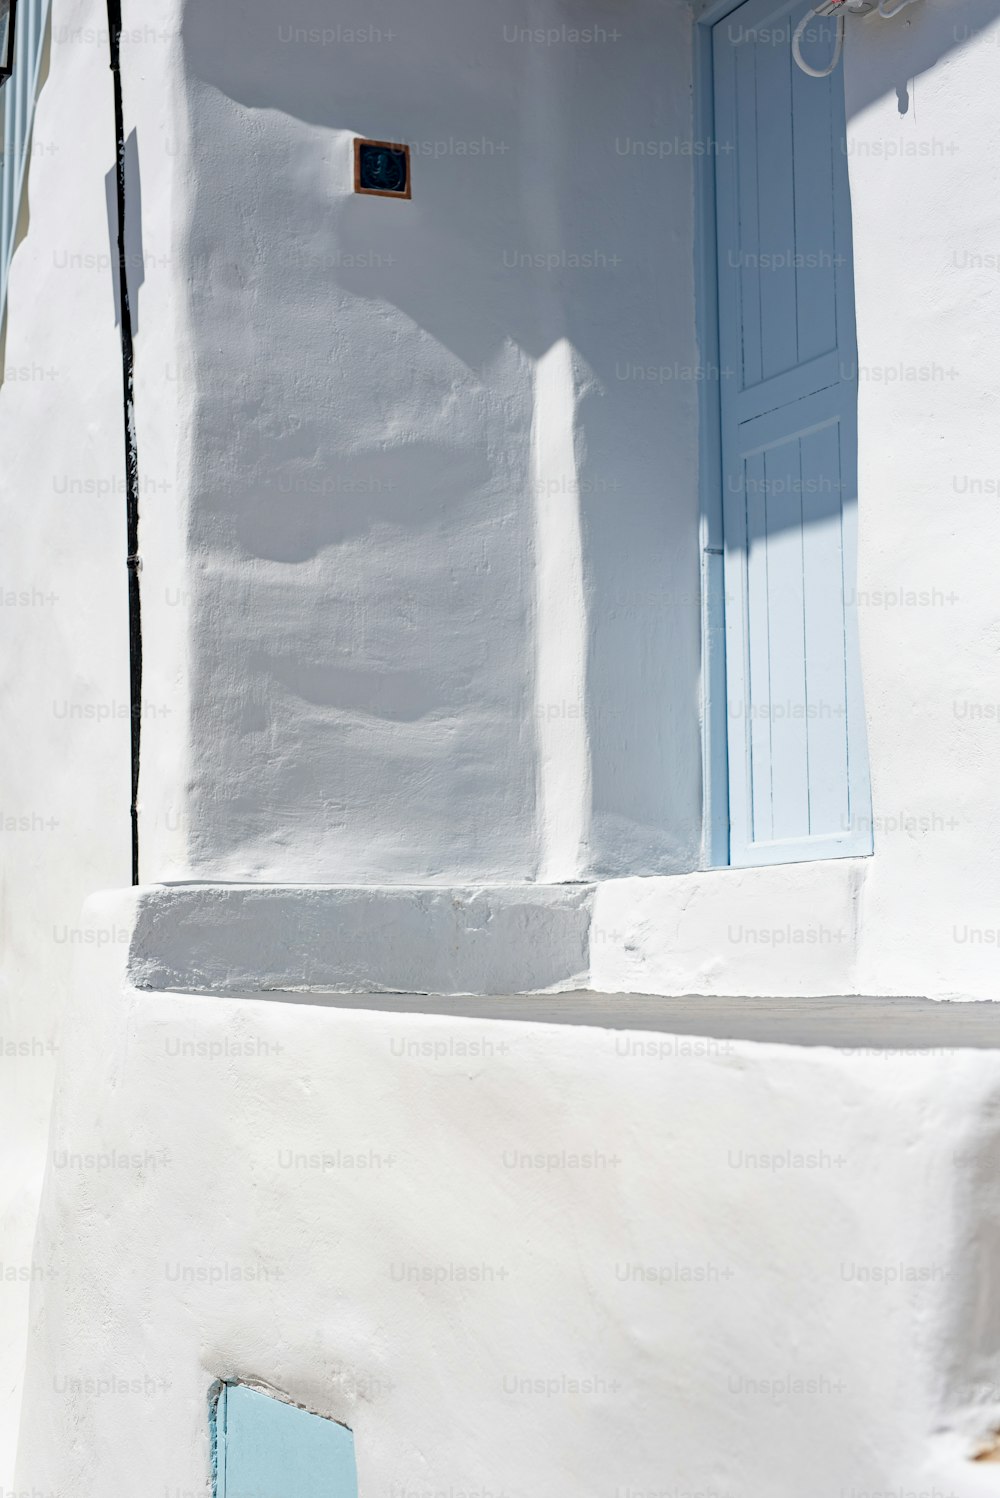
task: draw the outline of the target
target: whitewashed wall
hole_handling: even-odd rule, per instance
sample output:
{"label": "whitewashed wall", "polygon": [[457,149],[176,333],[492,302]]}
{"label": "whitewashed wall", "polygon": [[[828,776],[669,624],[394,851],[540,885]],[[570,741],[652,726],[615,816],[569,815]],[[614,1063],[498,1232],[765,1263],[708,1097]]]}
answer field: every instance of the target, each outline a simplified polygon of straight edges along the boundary
{"label": "whitewashed wall", "polygon": [[[933,0],[912,7],[894,23],[866,23],[852,37],[847,74],[859,324],[862,644],[872,757],[876,852],[862,897],[861,985],[995,998],[1000,991],[1000,797],[996,768],[1000,754],[1000,667],[994,558],[1000,554],[997,436],[1000,312],[1000,117],[993,102],[1000,56],[1000,22],[995,5],[979,0]],[[879,593],[904,594],[902,606],[879,602]]]}
{"label": "whitewashed wall", "polygon": [[[694,872],[699,851],[696,448],[689,17],[674,5],[523,5],[504,12],[443,1],[377,26],[368,11],[323,7],[177,3],[152,22],[131,4],[124,49],[127,128],[137,136],[145,265],[135,284],[147,688],[142,792],[143,878],[460,884]],[[847,58],[861,357],[861,615],[874,793],[875,859],[819,866],[610,880],[591,890],[590,983],[605,989],[714,993],[897,993],[997,997],[997,754],[995,366],[1000,228],[994,87],[1000,28],[981,0],[926,0],[898,21],[852,23]],[[8,1435],[29,1287],[43,1318],[24,1470],[29,1484],[54,1465],[73,1492],[108,1472],[74,1473],[44,1397],[70,1332],[81,1333],[80,1369],[121,1353],[137,1324],[122,1272],[102,1266],[99,1223],[64,1287],[47,1252],[30,1268],[27,1247],[43,1156],[55,1031],[86,893],[128,882],[128,726],[120,387],[103,184],[113,154],[103,6],[56,0],[52,74],[39,109],[28,234],[14,263],[0,426],[5,588],[34,602],[4,605],[2,769],[4,944],[3,1166]],[[156,1325],[149,1355],[184,1364],[183,1436],[198,1430],[208,1372],[250,1365],[274,1328],[262,1321],[247,1343],[219,1339],[195,1368],[186,1329]],[[414,147],[412,203],[358,201],[349,192],[353,134],[403,137]],[[137,1103],[104,1131],[68,1078],[59,1139],[99,1142],[141,1133],[139,1100],[165,1106],[166,1090],[143,1065],[129,1075]],[[595,1041],[566,1036],[547,1059],[582,1071],[558,1096],[571,1108],[630,1084]],[[123,1042],[116,983],[88,976],[76,1001],[114,1056]],[[192,1213],[207,1181],[187,1159],[158,1203],[156,1222]],[[505,1073],[486,1099],[499,1128],[547,1096]],[[87,1218],[89,1189],[54,1174],[47,1242],[62,1253],[61,1212]],[[622,1130],[668,1136],[652,1085]],[[132,1211],[142,1195],[129,1176],[98,1179],[102,1201]],[[71,1404],[90,1434],[116,1426],[123,1404]],[[198,1006],[172,998],[150,1011],[198,1037]],[[407,1132],[437,1125],[419,1088],[403,1096]],[[196,1069],[176,1095],[222,1126]],[[283,1042],[316,1018],[276,1008],[267,1022]],[[96,1285],[114,1333],[74,1320]],[[220,1253],[253,1254],[258,1223],[248,1214]],[[355,1200],[354,1225],[398,1220],[376,1197]],[[805,1119],[826,1076],[810,1069],[796,1083]],[[309,1395],[306,1349],[287,1358],[288,1383]],[[992,1074],[957,1067],[948,1086],[993,1088]],[[915,1114],[932,1118],[939,1077],[928,1071]],[[375,1298],[358,1282],[354,1313],[365,1336]],[[245,1289],[227,1305],[234,1327],[257,1310]],[[639,1329],[623,1357],[635,1372],[651,1354]],[[638,1180],[653,1177],[663,1157],[639,1150]],[[143,1405],[149,1454],[165,1429]],[[602,28],[603,40],[569,40],[571,26]],[[416,941],[406,983],[427,979]],[[755,1075],[773,1076],[775,1057],[754,1053]],[[364,1114],[363,1088],[344,1102]]]}
{"label": "whitewashed wall", "polygon": [[[80,955],[78,1007],[69,1026],[36,1263],[54,1272],[36,1300],[17,1488],[41,1493],[206,1494],[209,1477],[208,1395],[216,1378],[259,1380],[354,1429],[363,1498],[407,1498],[410,1494],[633,1498],[686,1494],[828,1498],[893,1493],[976,1498],[993,1490],[986,1452],[1000,1423],[997,1258],[998,1050],[953,1049],[925,1023],[922,1051],[908,1050],[905,1028],[844,1030],[831,1048],[679,1035],[650,1015],[641,1029],[612,1029],[595,1013],[582,1024],[506,1019],[336,1009],[283,999],[136,992],[126,983],[121,952],[92,944]],[[117,895],[93,900],[85,918],[94,932],[132,923],[133,900]]]}
{"label": "whitewashed wall", "polygon": [[129,883],[128,677],[121,372],[104,178],[114,164],[114,126],[104,8],[93,0],[55,0],[51,56],[34,129],[23,235],[12,263],[0,408],[0,1176],[0,1491],[11,1488],[29,1289],[32,1283],[32,1236],[45,1157],[53,1070],[83,900],[96,888]]}
{"label": "whitewashed wall", "polygon": [[[601,890],[594,976],[601,987],[750,992],[908,992],[991,997],[997,981],[995,793],[991,768],[998,720],[992,606],[991,364],[997,321],[996,123],[990,102],[998,23],[983,0],[924,0],[893,22],[851,19],[846,59],[861,361],[861,568],[858,591],[873,780],[875,859],[811,869],[698,874],[696,354],[693,340],[690,25],[673,6],[524,7],[517,15],[466,7],[376,23],[304,2],[284,13],[241,9],[238,49],[226,7],[179,9],[180,38],[128,92],[138,121],[147,240],[166,247],[162,310],[148,268],[139,341],[139,418],[147,478],[178,485],[170,536],[149,529],[145,588],[151,669],[143,784],[144,876],[446,884],[682,873]],[[405,205],[351,195],[353,134],[410,140],[415,198]],[[183,372],[172,418],[163,422],[163,369]],[[829,904],[792,918],[821,889]]]}
{"label": "whitewashed wall", "polygon": [[[443,0],[422,8],[304,0],[284,5],[184,5],[176,90],[188,113],[179,154],[165,164],[142,103],[139,130],[144,177],[171,176],[169,257],[180,257],[177,359],[189,399],[190,571],[146,573],[150,630],[170,631],[190,611],[190,744],[177,748],[178,717],[151,725],[142,777],[146,876],[397,882],[578,878],[590,872],[663,872],[694,865],[699,847],[697,523],[689,21],[684,7],[643,0],[486,6]],[[354,196],[352,142],[358,133],[410,143],[414,197],[408,204]],[[162,340],[151,308],[139,329],[139,415],[143,457],[162,442]],[[147,86],[131,62],[126,95],[141,101]],[[640,145],[651,138],[667,145],[650,160]]]}
{"label": "whitewashed wall", "polygon": [[[687,868],[698,850],[697,625],[691,299],[659,296],[663,284],[690,286],[689,35],[682,8],[594,6],[590,18],[526,5],[507,15],[446,4],[416,20],[404,8],[382,30],[344,12],[328,38],[329,7],[126,5],[123,59],[126,130],[137,148],[127,187],[139,445],[144,659],[142,867],[146,880],[198,875],[299,879],[575,878],[586,868]],[[13,264],[5,388],[0,396],[5,596],[3,791],[4,1174],[5,1482],[9,1468],[52,1068],[82,900],[92,889],[128,883],[128,680],[120,366],[105,182],[115,152],[106,19],[100,0],[54,0],[52,69],[37,112],[29,232]],[[415,201],[404,206],[359,201],[350,194],[350,141],[356,131],[404,136],[414,149]],[[632,147],[650,129],[680,148],[651,166]],[[675,691],[692,711],[666,711]],[[677,504],[662,503],[666,473]]]}
{"label": "whitewashed wall", "polygon": [[1000,991],[1000,806],[996,772],[1000,742],[1000,666],[994,561],[1000,553],[996,425],[997,346],[1000,335],[1000,121],[994,104],[1000,33],[995,5],[977,0],[925,0],[890,22],[875,16],[847,21],[846,71],[859,342],[859,611],[872,778],[874,858],[609,883],[596,895],[592,974],[597,987],[668,993],[890,993],[993,1000]]}

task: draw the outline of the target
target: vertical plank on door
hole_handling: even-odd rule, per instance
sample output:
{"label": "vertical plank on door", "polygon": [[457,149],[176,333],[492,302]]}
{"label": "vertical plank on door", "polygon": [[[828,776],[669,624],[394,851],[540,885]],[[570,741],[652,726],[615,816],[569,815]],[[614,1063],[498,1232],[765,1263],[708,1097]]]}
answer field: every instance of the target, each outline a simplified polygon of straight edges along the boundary
{"label": "vertical plank on door", "polygon": [[771,671],[771,748],[770,777],[781,793],[773,796],[771,837],[775,839],[794,837],[808,824],[809,801],[809,768],[806,723],[806,668],[802,555],[802,507],[799,439],[794,437],[767,450],[764,456],[766,483],[768,578],[767,612]]}
{"label": "vertical plank on door", "polygon": [[[809,87],[820,82],[792,67],[792,96],[798,357],[803,362],[837,348],[836,286],[838,265],[835,238],[835,152],[842,152],[843,142],[833,136],[831,86]],[[827,39],[823,45],[833,47],[830,19],[819,24]],[[817,153],[816,142],[823,148]]]}
{"label": "vertical plank on door", "polygon": [[755,260],[760,291],[762,352],[762,374],[765,379],[795,367],[798,363],[796,280],[794,262],[796,244],[793,156],[790,29],[785,17],[760,28],[761,40],[745,49],[755,62],[757,75],[756,155],[759,186],[759,244],[747,244],[743,253]]}

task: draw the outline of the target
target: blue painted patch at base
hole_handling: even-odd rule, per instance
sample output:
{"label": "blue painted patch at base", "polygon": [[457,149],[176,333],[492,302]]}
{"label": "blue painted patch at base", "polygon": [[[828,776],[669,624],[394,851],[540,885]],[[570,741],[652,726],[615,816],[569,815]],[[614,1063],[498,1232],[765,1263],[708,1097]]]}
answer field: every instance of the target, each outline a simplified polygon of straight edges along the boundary
{"label": "blue painted patch at base", "polygon": [[242,1385],[224,1385],[217,1406],[215,1453],[216,1468],[214,1490],[218,1498],[357,1498],[358,1493],[353,1434],[347,1427]]}

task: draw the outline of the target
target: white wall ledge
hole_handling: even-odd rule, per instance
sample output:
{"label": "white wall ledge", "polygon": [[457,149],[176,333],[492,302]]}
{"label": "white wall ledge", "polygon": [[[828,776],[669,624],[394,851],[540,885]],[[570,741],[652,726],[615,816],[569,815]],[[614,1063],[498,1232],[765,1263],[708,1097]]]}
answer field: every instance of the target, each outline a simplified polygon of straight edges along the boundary
{"label": "white wall ledge", "polygon": [[885,940],[862,915],[874,899],[867,860],[843,860],[572,884],[515,883],[487,885],[348,885],[196,882],[147,886],[135,893],[135,926],[111,935],[128,945],[128,979],[137,989],[234,994],[276,991],[500,996],[591,989],[595,994],[736,1000],[907,999],[995,1001],[996,945],[962,946],[946,924],[926,930],[935,960],[914,966],[911,942]]}
{"label": "white wall ledge", "polygon": [[858,1056],[912,1052],[931,1053],[958,1050],[1000,1050],[1000,1005],[988,1001],[959,1004],[918,998],[837,997],[790,1000],[737,997],[667,997],[642,994],[608,994],[585,990],[544,994],[464,996],[279,991],[219,995],[228,999],[243,997],[249,1001],[306,1004],[331,1010],[567,1026],[656,1033],[675,1038],[691,1037],[695,1042],[748,1042],[795,1047],[827,1047]]}
{"label": "white wall ledge", "polygon": [[517,885],[477,888],[248,885],[191,885],[153,887],[139,891],[127,973],[136,988],[166,991],[226,993],[326,989],[338,992],[514,993],[578,987],[587,981],[593,885]]}

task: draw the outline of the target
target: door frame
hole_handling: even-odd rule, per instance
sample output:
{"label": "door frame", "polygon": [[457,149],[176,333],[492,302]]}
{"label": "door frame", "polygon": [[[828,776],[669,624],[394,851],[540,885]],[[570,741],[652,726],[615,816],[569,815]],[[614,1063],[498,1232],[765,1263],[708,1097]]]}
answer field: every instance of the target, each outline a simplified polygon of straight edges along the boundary
{"label": "door frame", "polygon": [[723,506],[720,336],[717,250],[714,75],[712,27],[742,5],[745,0],[702,0],[695,13],[693,66],[694,92],[693,128],[695,139],[706,147],[695,155],[695,270],[696,332],[703,375],[699,387],[699,560],[702,595],[701,620],[702,652],[701,693],[702,757],[702,867],[730,867],[730,829]]}
{"label": "door frame", "polygon": [[[695,142],[705,147],[695,151],[695,267],[696,333],[703,376],[699,383],[699,556],[702,593],[701,624],[702,645],[701,704],[703,785],[702,798],[702,868],[732,867],[729,757],[723,466],[718,259],[717,255],[715,117],[713,27],[742,7],[748,0],[695,0],[693,63],[693,129]],[[819,858],[871,854],[869,847],[815,855]],[[865,767],[867,772],[866,714],[860,706]],[[856,325],[852,283],[852,319]]]}

